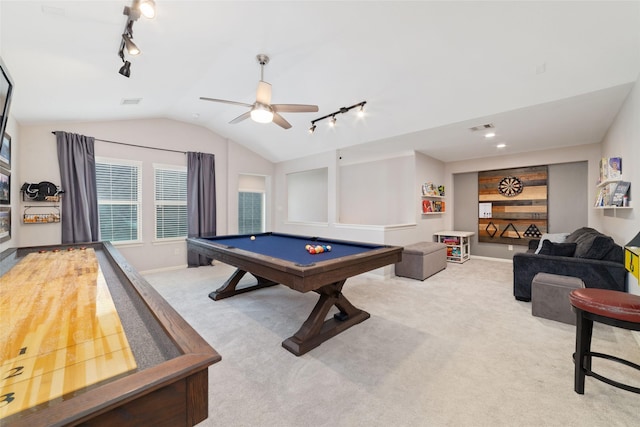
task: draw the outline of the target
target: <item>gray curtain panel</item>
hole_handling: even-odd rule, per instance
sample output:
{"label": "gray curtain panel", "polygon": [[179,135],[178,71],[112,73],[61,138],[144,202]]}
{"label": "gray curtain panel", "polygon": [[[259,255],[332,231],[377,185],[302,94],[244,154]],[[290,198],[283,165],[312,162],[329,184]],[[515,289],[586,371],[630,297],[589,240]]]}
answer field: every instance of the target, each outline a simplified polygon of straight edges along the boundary
{"label": "gray curtain panel", "polygon": [[[215,178],[215,155],[206,153],[187,152],[188,161],[187,172],[187,197],[188,219],[188,237],[194,237],[216,236],[216,201]],[[188,267],[196,267],[202,265],[210,265],[211,260],[190,250],[188,254]]]}
{"label": "gray curtain panel", "polygon": [[93,242],[99,240],[99,225],[95,165],[94,143],[95,138],[56,130],[57,150],[61,179],[61,186],[63,191],[62,204],[62,243],[70,243]]}

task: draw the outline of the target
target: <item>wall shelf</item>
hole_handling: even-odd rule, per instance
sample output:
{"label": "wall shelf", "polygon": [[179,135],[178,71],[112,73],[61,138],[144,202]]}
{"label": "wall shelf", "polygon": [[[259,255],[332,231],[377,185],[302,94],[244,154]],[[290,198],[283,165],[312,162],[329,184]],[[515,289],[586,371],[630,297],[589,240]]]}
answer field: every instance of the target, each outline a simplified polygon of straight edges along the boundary
{"label": "wall shelf", "polygon": [[421,205],[422,215],[436,215],[445,213],[446,209],[445,200],[444,196],[439,196],[421,195],[422,201]]}

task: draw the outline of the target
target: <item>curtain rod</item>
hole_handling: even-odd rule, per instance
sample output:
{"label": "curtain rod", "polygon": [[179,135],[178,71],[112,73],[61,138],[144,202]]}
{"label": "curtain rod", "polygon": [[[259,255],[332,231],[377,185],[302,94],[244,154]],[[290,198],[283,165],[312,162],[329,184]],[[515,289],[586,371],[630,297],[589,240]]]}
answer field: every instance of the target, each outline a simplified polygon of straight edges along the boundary
{"label": "curtain rod", "polygon": [[[146,146],[127,143],[107,140],[96,138],[94,138],[94,140],[104,142],[122,145],[140,148],[144,148],[149,149],[156,150],[186,154],[186,152],[182,151],[162,148]],[[50,132],[55,135],[55,131]]]}

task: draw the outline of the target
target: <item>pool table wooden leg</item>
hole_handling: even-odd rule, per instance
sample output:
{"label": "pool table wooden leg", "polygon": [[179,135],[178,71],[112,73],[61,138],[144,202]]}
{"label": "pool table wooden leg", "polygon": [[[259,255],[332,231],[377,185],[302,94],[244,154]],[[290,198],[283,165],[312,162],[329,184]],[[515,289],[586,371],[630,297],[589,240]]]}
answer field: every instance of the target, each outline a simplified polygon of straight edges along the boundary
{"label": "pool table wooden leg", "polygon": [[[295,355],[299,356],[313,349],[332,337],[370,317],[368,313],[353,306],[341,292],[346,279],[322,287],[314,291],[320,295],[319,299],[311,313],[302,326],[294,335],[283,342],[282,346]],[[325,321],[328,312],[334,305],[341,311]]]}
{"label": "pool table wooden leg", "polygon": [[234,296],[235,295],[266,287],[277,285],[278,283],[274,282],[258,276],[255,276],[258,282],[256,285],[249,286],[237,289],[236,288],[241,279],[247,272],[240,269],[236,269],[232,276],[219,288],[209,294],[209,299],[218,300]]}

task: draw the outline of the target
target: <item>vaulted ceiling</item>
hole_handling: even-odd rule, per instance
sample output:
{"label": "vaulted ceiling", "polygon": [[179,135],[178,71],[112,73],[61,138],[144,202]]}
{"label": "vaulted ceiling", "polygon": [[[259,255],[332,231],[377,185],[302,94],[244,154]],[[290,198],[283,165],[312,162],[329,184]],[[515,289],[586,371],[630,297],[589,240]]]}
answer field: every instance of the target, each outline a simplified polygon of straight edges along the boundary
{"label": "vaulted ceiling", "polygon": [[[132,1],[0,1],[0,53],[15,82],[15,93],[11,113],[20,124],[31,124],[163,117],[197,124],[245,146],[272,161],[277,162],[348,147],[385,152],[417,150],[444,162],[600,142],[640,72],[640,1],[595,1],[449,2],[416,1],[184,1],[158,0],[155,20],[140,19],[133,24],[134,40],[143,53],[132,59],[130,79],[117,73],[123,62],[117,55],[126,18],[122,11]],[[246,111],[245,107],[201,101],[200,96],[254,103],[260,70],[255,58],[260,52],[270,56],[263,78],[273,86],[272,103],[318,104],[318,113],[282,113],[293,127],[288,130],[247,120],[232,125],[228,122]],[[308,134],[311,120],[366,100],[366,117],[358,118],[354,111],[338,115],[335,129],[327,127],[327,120],[319,121],[315,134]],[[493,122],[497,136],[489,141],[469,127]],[[507,145],[502,150],[494,147],[499,141]]]}

